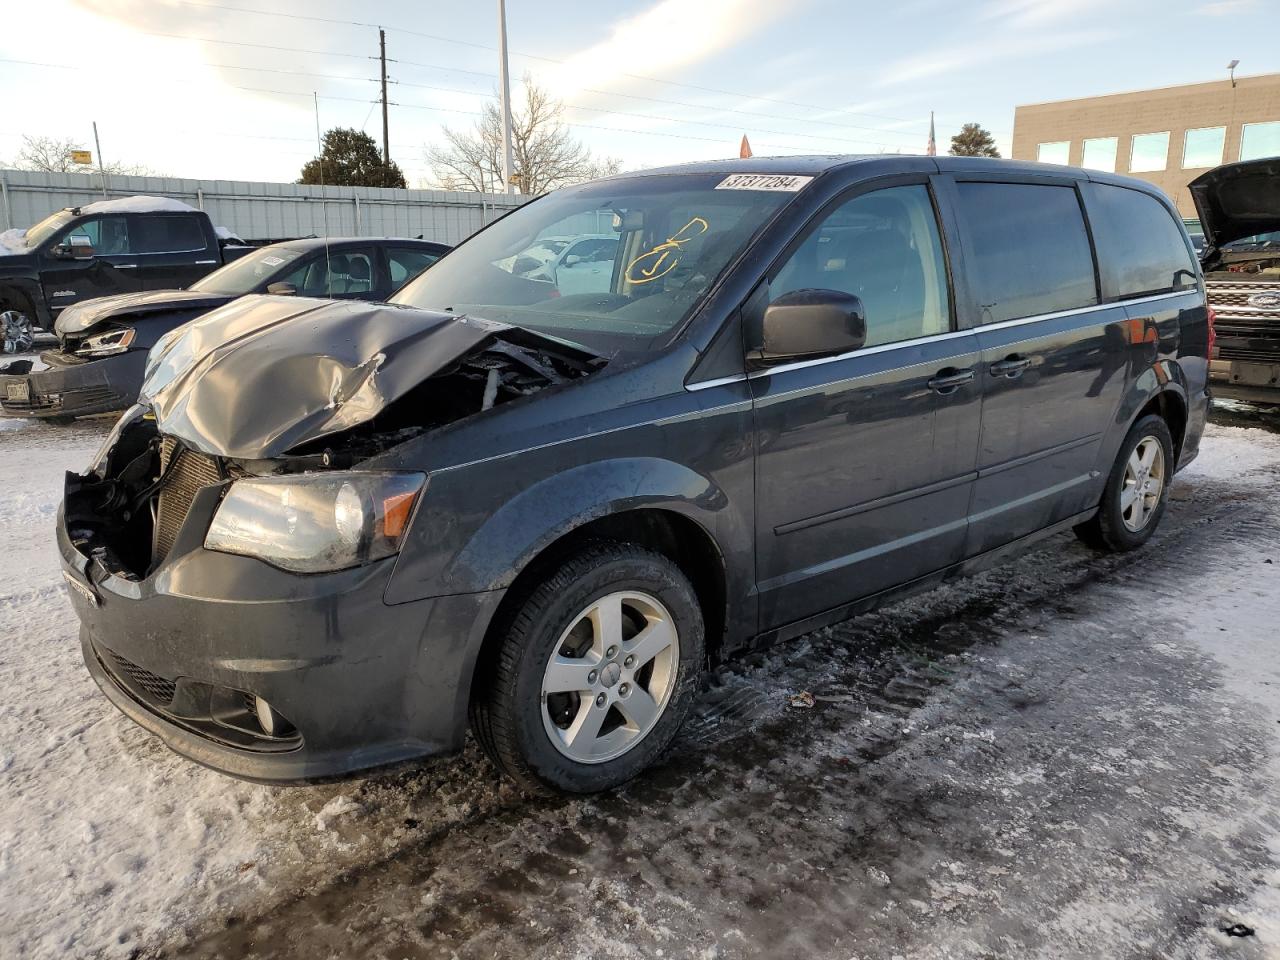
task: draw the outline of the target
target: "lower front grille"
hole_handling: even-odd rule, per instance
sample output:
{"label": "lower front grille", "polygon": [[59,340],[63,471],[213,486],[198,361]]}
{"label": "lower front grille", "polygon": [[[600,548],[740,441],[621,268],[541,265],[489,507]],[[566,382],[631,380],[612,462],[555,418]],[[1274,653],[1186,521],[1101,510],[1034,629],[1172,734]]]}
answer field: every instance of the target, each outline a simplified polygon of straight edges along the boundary
{"label": "lower front grille", "polygon": [[158,497],[153,550],[153,565],[163,560],[171,550],[197,492],[203,487],[220,483],[224,479],[218,463],[214,458],[188,450],[169,437],[163,437],[160,450],[161,472],[166,476]]}
{"label": "lower front grille", "polygon": [[166,706],[173,702],[177,683],[150,672],[119,655],[104,648],[119,674],[123,674],[135,689],[144,693],[159,705]]}
{"label": "lower front grille", "polygon": [[73,390],[45,395],[34,395],[27,401],[16,401],[5,398],[0,404],[6,411],[22,413],[55,412],[68,408],[73,411],[93,405],[115,401],[118,395],[109,387],[104,386]]}

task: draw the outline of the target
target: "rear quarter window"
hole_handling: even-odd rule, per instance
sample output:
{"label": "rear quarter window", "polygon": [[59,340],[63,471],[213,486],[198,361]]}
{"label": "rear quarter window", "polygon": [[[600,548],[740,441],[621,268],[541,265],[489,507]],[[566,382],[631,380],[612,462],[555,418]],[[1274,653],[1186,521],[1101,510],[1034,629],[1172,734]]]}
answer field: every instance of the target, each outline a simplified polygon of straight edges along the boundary
{"label": "rear quarter window", "polygon": [[1076,191],[1070,186],[1031,184],[962,182],[957,185],[959,210],[965,242],[964,258],[980,307],[980,323],[986,324],[1096,305],[1097,295],[1092,252]]}
{"label": "rear quarter window", "polygon": [[1196,284],[1197,269],[1180,229],[1168,209],[1154,197],[1140,191],[1107,184],[1090,184],[1087,191],[1089,212],[1105,295],[1110,299],[1122,299],[1192,288]]}
{"label": "rear quarter window", "polygon": [[141,253],[173,253],[198,252],[206,249],[207,243],[200,219],[193,216],[176,215],[172,216],[135,216],[131,231],[134,241],[135,251]]}

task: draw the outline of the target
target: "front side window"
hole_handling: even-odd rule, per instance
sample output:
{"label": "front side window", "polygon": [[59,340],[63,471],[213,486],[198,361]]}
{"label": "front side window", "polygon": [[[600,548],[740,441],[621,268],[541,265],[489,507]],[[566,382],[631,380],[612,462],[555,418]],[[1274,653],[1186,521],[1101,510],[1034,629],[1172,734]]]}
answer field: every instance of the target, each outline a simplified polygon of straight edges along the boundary
{"label": "front side window", "polygon": [[1114,137],[1084,139],[1082,166],[1087,169],[1111,172],[1116,171],[1116,164],[1118,148],[1118,138]]}
{"label": "front side window", "polygon": [[1037,158],[1039,162],[1068,165],[1070,153],[1070,141],[1038,143]]}
{"label": "front side window", "polygon": [[106,216],[93,218],[80,222],[68,230],[60,239],[59,243],[67,243],[72,235],[88,238],[94,256],[111,256],[126,255],[133,252],[127,219],[123,216]]}
{"label": "front side window", "polygon": [[1214,127],[1187,130],[1185,134],[1183,164],[1183,168],[1211,168],[1221,165],[1225,143],[1225,127]]}
{"label": "front side window", "polygon": [[277,282],[292,283],[297,289],[297,295],[320,298],[367,297],[372,291],[372,250],[352,250],[339,253],[324,253],[298,266],[292,271],[279,277]]}
{"label": "front side window", "polygon": [[1246,124],[1242,127],[1240,161],[1280,156],[1280,121],[1275,122],[1253,123]]}
{"label": "front side window", "polygon": [[[758,230],[806,184],[809,177],[728,175],[713,173],[624,177],[567,188],[532,201],[473,236],[394,295],[392,302],[506,322],[575,341],[602,352],[620,348],[640,349],[667,339],[683,322]],[[564,270],[555,260],[582,239],[598,240],[594,262],[578,262]],[[607,259],[611,239],[616,265]]]}
{"label": "front side window", "polygon": [[1068,186],[1029,184],[963,182],[958,184],[959,213],[966,236],[965,261],[981,308],[979,323],[992,323],[1089,306],[1098,303],[1092,253],[1076,191]]}
{"label": "front side window", "polygon": [[199,218],[192,216],[174,215],[170,216],[140,216],[134,219],[132,231],[133,242],[137,253],[180,253],[204,251],[208,246]]}
{"label": "front side window", "polygon": [[210,273],[190,286],[190,290],[216,295],[240,296],[256,291],[262,291],[302,255],[298,251],[273,245],[242,257]]}
{"label": "front side window", "polygon": [[792,253],[770,284],[770,300],[800,289],[828,289],[856,295],[863,301],[867,330],[866,346],[903,341],[947,332],[950,325],[950,303],[941,240],[928,188],[921,184],[884,189],[852,198],[825,216]]}
{"label": "front side window", "polygon": [[1090,218],[1104,290],[1109,297],[1121,299],[1163,293],[1193,287],[1196,281],[1196,266],[1173,216],[1156,198],[1137,190],[1103,184],[1091,184]]}
{"label": "front side window", "polygon": [[1130,172],[1154,172],[1166,170],[1169,141],[1169,132],[1142,134],[1133,136],[1131,144]]}

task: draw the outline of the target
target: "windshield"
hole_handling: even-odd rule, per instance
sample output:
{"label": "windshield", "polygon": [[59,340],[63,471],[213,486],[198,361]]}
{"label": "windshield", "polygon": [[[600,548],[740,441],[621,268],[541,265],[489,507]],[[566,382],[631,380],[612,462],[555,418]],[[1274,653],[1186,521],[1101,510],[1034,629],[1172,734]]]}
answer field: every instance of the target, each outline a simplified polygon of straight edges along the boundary
{"label": "windshield", "polygon": [[240,258],[210,273],[190,286],[188,290],[217,295],[240,296],[260,288],[302,255],[300,252],[278,246],[265,248]]}
{"label": "windshield", "polygon": [[39,246],[46,240],[74,219],[73,214],[67,210],[61,210],[46,218],[27,230],[25,240],[28,247],[35,248]]}
{"label": "windshield", "polygon": [[1224,245],[1223,250],[1227,252],[1240,252],[1271,251],[1280,250],[1280,231],[1259,234],[1232,241]]}
{"label": "windshield", "polygon": [[451,311],[514,324],[580,343],[594,349],[641,348],[679,326],[724,269],[769,217],[795,195],[792,191],[743,189],[735,185],[743,179],[716,174],[622,178],[561,190],[527,204],[465,242],[393,297],[392,302],[423,308]]}

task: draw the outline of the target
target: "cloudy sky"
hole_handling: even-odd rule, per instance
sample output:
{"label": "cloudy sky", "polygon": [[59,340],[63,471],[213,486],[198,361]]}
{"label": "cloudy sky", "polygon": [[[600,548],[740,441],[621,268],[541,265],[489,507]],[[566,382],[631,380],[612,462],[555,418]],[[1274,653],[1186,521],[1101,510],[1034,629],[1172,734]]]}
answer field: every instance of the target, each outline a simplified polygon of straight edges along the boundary
{"label": "cloudy sky", "polygon": [[[565,101],[565,119],[593,152],[620,158],[627,169],[735,154],[745,132],[759,155],[816,152],[923,152],[930,110],[936,111],[940,149],[965,120],[982,122],[1007,153],[1016,104],[1220,78],[1229,59],[1241,59],[1240,74],[1280,71],[1280,48],[1258,19],[1273,20],[1280,0],[907,0],[871,3],[860,0],[626,0],[507,0],[513,76],[531,75]],[[6,4],[0,40],[0,162],[17,155],[23,134],[76,138],[92,148],[91,122],[97,120],[106,159],[141,164],[174,176],[292,181],[315,149],[317,93],[321,126],[358,126],[381,138],[377,94],[377,25],[385,26],[390,59],[392,153],[414,186],[430,175],[422,154],[443,126],[467,127],[496,88],[496,1],[411,0],[45,0]]]}

